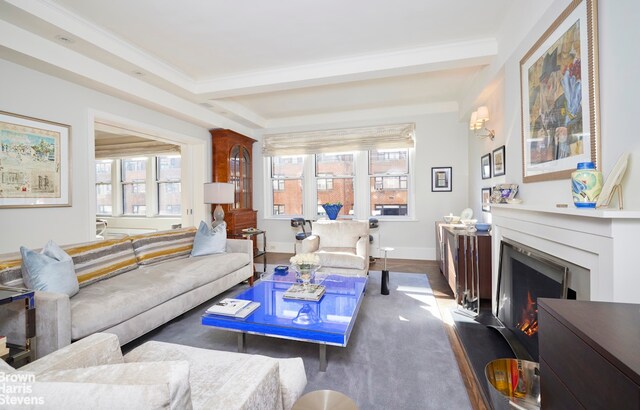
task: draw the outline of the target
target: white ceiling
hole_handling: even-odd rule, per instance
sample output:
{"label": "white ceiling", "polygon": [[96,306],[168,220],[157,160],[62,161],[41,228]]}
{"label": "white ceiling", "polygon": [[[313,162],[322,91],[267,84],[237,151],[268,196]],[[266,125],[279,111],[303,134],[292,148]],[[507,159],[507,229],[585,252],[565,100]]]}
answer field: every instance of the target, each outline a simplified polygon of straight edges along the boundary
{"label": "white ceiling", "polygon": [[[459,101],[470,81],[497,53],[496,34],[512,2],[507,0],[356,0],[342,1],[280,0],[276,1],[170,0],[0,0],[0,57],[15,60],[58,75],[63,72],[123,97],[129,92],[137,103],[162,104],[177,116],[211,126],[228,126],[231,120],[252,128],[268,128],[272,120],[285,125],[287,118],[404,106],[446,104]],[[150,96],[156,90],[164,91],[163,99]],[[70,38],[73,43],[61,43],[55,36]],[[133,94],[131,84],[146,83]]]}

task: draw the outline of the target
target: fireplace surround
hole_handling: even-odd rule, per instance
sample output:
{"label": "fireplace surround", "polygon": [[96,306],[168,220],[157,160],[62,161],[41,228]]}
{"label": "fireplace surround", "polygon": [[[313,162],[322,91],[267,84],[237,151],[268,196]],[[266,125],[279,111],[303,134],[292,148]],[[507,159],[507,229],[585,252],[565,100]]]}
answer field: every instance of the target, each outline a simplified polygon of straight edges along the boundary
{"label": "fireplace surround", "polygon": [[508,239],[504,239],[501,244],[499,275],[497,286],[497,307],[494,313],[501,326],[496,327],[505,338],[518,358],[538,362],[538,309],[537,302],[538,298],[576,299],[576,292],[568,286],[570,277],[575,274],[582,275],[581,268],[559,259]]}
{"label": "fireplace surround", "polygon": [[577,291],[577,299],[613,302],[640,303],[640,277],[638,266],[638,248],[637,244],[640,239],[640,211],[597,209],[581,210],[573,208],[558,208],[550,206],[502,204],[492,204],[492,250],[494,263],[492,269],[492,309],[495,313],[497,306],[497,291],[501,242],[505,239],[513,241],[565,261],[583,269],[569,278],[569,287]]}

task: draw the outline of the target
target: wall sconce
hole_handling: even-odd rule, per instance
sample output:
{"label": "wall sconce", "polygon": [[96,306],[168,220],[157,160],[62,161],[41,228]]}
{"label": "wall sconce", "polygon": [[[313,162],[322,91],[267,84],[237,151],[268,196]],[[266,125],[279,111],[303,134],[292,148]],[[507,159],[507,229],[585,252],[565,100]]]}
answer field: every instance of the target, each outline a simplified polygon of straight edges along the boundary
{"label": "wall sconce", "polygon": [[[481,106],[471,114],[469,128],[475,132],[475,135],[481,138],[490,138],[492,141],[495,137],[495,133],[494,130],[490,130],[484,126],[489,119],[488,109],[487,106]],[[486,134],[479,133],[480,130],[486,131]]]}

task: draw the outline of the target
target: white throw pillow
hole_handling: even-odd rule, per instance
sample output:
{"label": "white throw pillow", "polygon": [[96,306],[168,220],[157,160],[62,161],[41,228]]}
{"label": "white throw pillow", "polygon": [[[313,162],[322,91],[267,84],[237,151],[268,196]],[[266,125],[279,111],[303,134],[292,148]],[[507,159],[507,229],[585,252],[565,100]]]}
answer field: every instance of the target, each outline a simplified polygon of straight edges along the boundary
{"label": "white throw pillow", "polygon": [[23,280],[29,289],[68,294],[71,297],[77,293],[79,289],[78,280],[74,268],[73,260],[68,254],[52,241],[49,241],[39,253],[22,246],[20,250],[22,257],[22,272]]}
{"label": "white throw pillow", "polygon": [[224,222],[214,228],[210,228],[204,221],[201,221],[195,236],[193,246],[191,253],[191,256],[200,256],[219,253],[224,253],[226,250],[226,242],[227,238],[226,233],[226,223]]}

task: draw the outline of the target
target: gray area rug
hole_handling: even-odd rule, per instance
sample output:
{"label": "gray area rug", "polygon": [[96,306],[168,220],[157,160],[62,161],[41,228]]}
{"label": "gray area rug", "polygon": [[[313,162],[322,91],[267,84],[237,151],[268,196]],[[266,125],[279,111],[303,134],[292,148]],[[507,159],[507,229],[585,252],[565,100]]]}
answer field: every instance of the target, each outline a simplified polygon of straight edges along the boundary
{"label": "gray area rug", "polygon": [[[319,372],[318,345],[314,344],[252,335],[246,335],[246,353],[276,357],[301,357],[304,361],[308,382],[305,392],[324,389],[337,390],[352,398],[361,409],[471,409],[466,391],[426,275],[390,272],[390,296],[380,295],[380,271],[371,271],[370,278],[357,320],[347,347],[327,346],[328,365],[326,372]],[[248,285],[238,285],[232,289],[126,346],[127,350],[148,340],[156,340],[225,351],[237,351],[237,334],[200,325],[200,317],[215,300],[231,296]]]}

